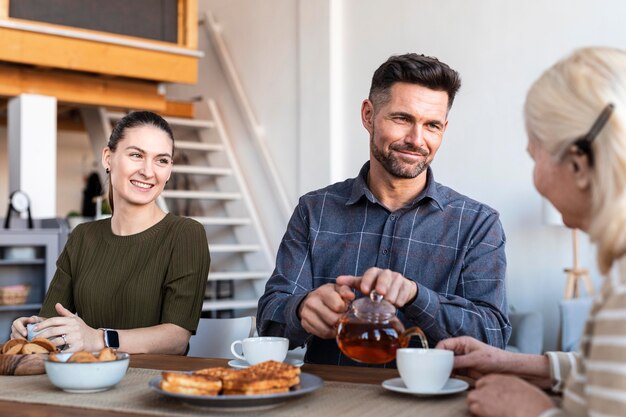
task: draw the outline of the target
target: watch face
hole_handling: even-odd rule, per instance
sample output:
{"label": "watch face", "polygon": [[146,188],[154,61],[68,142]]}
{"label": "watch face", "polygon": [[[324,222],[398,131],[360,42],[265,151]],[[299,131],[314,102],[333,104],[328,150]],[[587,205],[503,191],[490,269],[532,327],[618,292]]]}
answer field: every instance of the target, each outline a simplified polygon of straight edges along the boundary
{"label": "watch face", "polygon": [[13,208],[14,209],[19,212],[25,212],[29,207],[29,201],[28,197],[24,192],[20,191],[15,191],[11,196],[10,201]]}
{"label": "watch face", "polygon": [[115,348],[115,349],[119,348],[119,341],[118,332],[114,330],[106,330],[106,343],[108,347]]}

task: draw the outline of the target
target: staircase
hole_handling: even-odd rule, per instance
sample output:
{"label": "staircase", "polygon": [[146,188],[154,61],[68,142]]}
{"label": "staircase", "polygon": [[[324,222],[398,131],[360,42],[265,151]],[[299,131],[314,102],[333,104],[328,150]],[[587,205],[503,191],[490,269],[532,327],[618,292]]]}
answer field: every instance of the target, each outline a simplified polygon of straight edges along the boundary
{"label": "staircase", "polygon": [[[211,264],[203,308],[203,317],[233,317],[253,314],[273,266],[273,255],[239,166],[235,157],[215,102],[210,100],[195,104],[195,119],[165,118],[173,129],[175,140],[174,164],[171,177],[158,202],[161,208],[178,215],[191,217],[205,226],[211,257]],[[94,151],[105,146],[113,124],[123,117],[126,113],[110,112],[103,108],[83,110],[83,118],[87,127]]]}

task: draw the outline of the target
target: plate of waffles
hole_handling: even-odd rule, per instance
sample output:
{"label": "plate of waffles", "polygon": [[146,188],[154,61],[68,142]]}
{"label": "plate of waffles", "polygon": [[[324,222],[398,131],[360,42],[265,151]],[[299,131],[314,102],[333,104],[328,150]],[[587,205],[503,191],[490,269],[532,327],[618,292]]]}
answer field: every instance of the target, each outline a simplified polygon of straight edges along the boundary
{"label": "plate of waffles", "polygon": [[273,361],[269,361],[240,370],[222,367],[206,368],[191,372],[162,372],[162,376],[156,376],[149,381],[149,387],[158,394],[178,399],[185,404],[198,407],[235,410],[240,409],[246,410],[271,408],[285,402],[313,392],[323,386],[323,380],[315,375],[300,372],[300,368],[287,364]]}

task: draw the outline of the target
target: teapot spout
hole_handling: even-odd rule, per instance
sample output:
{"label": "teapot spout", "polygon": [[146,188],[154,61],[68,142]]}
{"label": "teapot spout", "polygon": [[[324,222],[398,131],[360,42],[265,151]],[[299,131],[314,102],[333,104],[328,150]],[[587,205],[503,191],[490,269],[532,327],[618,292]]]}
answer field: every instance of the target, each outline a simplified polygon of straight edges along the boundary
{"label": "teapot spout", "polygon": [[419,327],[415,326],[416,327],[411,327],[407,329],[403,332],[401,337],[402,343],[401,342],[402,347],[407,347],[409,343],[410,338],[413,336],[418,336],[422,344],[422,348],[427,349],[429,348],[427,338],[424,332]]}

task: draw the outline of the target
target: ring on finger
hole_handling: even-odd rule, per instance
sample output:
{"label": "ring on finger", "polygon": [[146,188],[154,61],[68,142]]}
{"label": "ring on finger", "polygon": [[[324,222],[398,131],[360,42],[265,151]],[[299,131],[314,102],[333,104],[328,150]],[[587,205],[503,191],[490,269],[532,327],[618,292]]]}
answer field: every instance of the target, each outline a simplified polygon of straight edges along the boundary
{"label": "ring on finger", "polygon": [[62,334],[61,337],[63,339],[64,345],[62,346],[64,346],[63,350],[67,349],[68,347],[69,349],[69,344],[66,338],[66,334]]}

